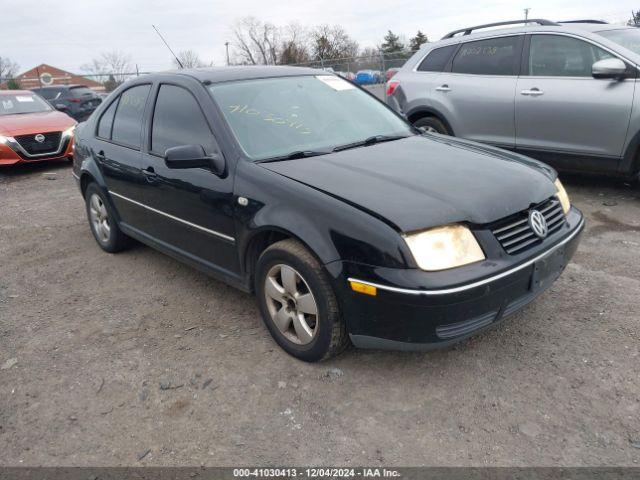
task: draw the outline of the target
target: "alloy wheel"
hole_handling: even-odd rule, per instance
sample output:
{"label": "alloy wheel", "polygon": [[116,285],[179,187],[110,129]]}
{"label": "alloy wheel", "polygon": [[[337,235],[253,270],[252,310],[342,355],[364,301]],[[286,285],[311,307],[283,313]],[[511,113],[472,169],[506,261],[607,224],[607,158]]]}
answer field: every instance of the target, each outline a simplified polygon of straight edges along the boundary
{"label": "alloy wheel", "polygon": [[305,345],[311,343],[318,331],[318,309],[316,301],[307,283],[300,273],[290,266],[283,264],[277,264],[271,268],[265,278],[264,294],[271,319],[276,327],[285,338],[298,345]]}
{"label": "alloy wheel", "polygon": [[109,221],[108,213],[103,201],[100,196],[94,193],[90,198],[89,209],[90,216],[94,231],[100,242],[105,243],[109,241],[111,231],[111,227]]}

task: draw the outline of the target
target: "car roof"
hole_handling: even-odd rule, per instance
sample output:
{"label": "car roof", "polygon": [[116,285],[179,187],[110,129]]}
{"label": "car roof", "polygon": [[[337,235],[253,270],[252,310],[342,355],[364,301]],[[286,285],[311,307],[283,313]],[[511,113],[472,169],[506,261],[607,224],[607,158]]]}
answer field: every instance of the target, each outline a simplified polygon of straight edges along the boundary
{"label": "car roof", "polygon": [[0,90],[0,95],[17,95],[15,94],[24,95],[28,95],[33,94],[33,92],[28,90]]}
{"label": "car roof", "polygon": [[88,88],[86,85],[80,84],[69,84],[67,85],[54,85],[38,87],[33,88],[32,90],[37,90],[56,89],[66,89],[77,88],[81,87]]}
{"label": "car roof", "polygon": [[279,66],[230,66],[226,67],[209,67],[205,68],[176,70],[162,73],[165,74],[173,74],[190,76],[202,82],[206,82],[217,83],[230,81],[256,79],[261,78],[272,78],[289,76],[328,75],[332,73],[322,70],[303,67]]}

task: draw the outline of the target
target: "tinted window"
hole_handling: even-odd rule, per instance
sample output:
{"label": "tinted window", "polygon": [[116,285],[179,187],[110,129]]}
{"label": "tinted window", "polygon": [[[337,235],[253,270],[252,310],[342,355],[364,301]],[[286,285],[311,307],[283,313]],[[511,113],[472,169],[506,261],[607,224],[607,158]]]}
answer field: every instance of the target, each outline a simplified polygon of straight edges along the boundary
{"label": "tinted window", "polygon": [[68,92],[68,96],[76,98],[78,97],[85,96],[94,96],[94,92],[90,89],[87,87],[82,86],[84,87],[71,87]]}
{"label": "tinted window", "polygon": [[429,53],[425,59],[421,63],[418,68],[418,71],[442,72],[447,64],[453,53],[457,47],[457,44],[435,49]]}
{"label": "tinted window", "polygon": [[592,77],[592,66],[596,61],[607,58],[614,58],[608,52],[587,42],[572,37],[553,35],[532,35],[531,40],[529,62],[529,74],[533,76],[549,76]]}
{"label": "tinted window", "polygon": [[158,94],[153,119],[151,146],[153,152],[163,155],[167,149],[181,145],[201,145],[207,153],[212,153],[214,149],[213,137],[205,118],[195,98],[185,89],[170,85],[162,85]]}
{"label": "tinted window", "polygon": [[34,90],[37,94],[48,100],[56,99],[57,98],[61,95],[62,91],[62,89],[50,88],[46,89],[40,89]]}
{"label": "tinted window", "polygon": [[103,113],[98,125],[98,131],[97,135],[102,138],[107,139],[111,139],[111,129],[115,112],[118,104],[118,100],[117,99],[111,103],[111,104],[104,113]]}
{"label": "tinted window", "polygon": [[452,72],[459,73],[486,75],[516,75],[520,56],[521,37],[516,36],[494,38],[473,42],[463,44],[453,60],[452,68]]}
{"label": "tinted window", "polygon": [[112,132],[112,137],[113,141],[137,148],[140,148],[140,138],[143,114],[146,101],[150,89],[150,85],[140,85],[129,89],[122,93],[116,112]]}

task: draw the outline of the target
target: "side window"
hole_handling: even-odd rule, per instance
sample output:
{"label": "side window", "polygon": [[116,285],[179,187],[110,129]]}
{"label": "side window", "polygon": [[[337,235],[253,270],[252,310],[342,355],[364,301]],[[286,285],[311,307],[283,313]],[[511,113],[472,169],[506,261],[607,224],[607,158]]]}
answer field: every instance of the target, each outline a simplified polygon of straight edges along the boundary
{"label": "side window", "polygon": [[592,64],[600,60],[614,57],[603,49],[584,41],[572,37],[556,35],[532,35],[530,44],[529,67],[529,76],[575,77],[592,77]]}
{"label": "side window", "polygon": [[417,70],[419,71],[434,72],[442,72],[446,66],[457,47],[457,44],[456,44],[432,50],[420,64]]}
{"label": "side window", "polygon": [[98,125],[97,136],[101,138],[111,140],[111,133],[114,116],[117,106],[119,99],[115,99],[102,115],[99,121]]}
{"label": "side window", "polygon": [[522,36],[509,36],[489,39],[466,43],[461,46],[452,63],[452,72],[457,73],[485,75],[516,75],[518,71],[518,66],[520,62],[521,52]]}
{"label": "side window", "polygon": [[145,105],[150,89],[150,85],[140,85],[132,88],[125,91],[121,94],[115,114],[112,131],[112,141],[140,149],[140,139],[144,109]]}
{"label": "side window", "polygon": [[183,88],[171,85],[161,85],[156,102],[153,118],[151,141],[151,151],[162,156],[169,148],[182,145],[201,145],[208,154],[216,150],[213,135],[201,110],[195,98],[190,92]]}

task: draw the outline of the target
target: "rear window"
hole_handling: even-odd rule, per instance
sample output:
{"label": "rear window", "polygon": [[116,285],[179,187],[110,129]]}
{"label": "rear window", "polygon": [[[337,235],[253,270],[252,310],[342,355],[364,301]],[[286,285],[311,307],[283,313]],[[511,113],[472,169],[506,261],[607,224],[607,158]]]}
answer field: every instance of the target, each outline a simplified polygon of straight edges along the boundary
{"label": "rear window", "polygon": [[34,90],[35,93],[48,100],[51,100],[59,98],[62,93],[62,89],[56,88],[49,88],[45,89],[42,89]]}
{"label": "rear window", "polygon": [[419,71],[436,72],[442,72],[446,66],[458,45],[456,44],[432,50],[420,64],[417,70]]}
{"label": "rear window", "polygon": [[94,96],[95,94],[92,90],[87,87],[81,86],[83,87],[71,87],[69,90],[69,96],[76,98],[78,97],[87,96]]}
{"label": "rear window", "polygon": [[509,76],[517,74],[518,66],[520,62],[522,38],[521,36],[510,36],[508,37],[500,37],[466,43],[461,46],[452,63],[452,72],[457,73],[484,75],[504,75]]}

